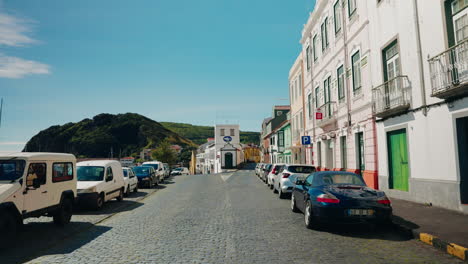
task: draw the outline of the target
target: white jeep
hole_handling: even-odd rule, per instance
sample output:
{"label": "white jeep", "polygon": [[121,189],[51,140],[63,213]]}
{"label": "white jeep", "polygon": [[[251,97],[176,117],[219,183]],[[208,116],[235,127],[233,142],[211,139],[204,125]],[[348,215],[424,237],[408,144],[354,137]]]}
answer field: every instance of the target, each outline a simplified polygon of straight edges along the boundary
{"label": "white jeep", "polygon": [[120,163],[114,160],[94,160],[92,161],[85,161],[77,163],[77,176],[78,180],[77,185],[78,199],[79,203],[90,205],[95,209],[100,209],[105,202],[115,198],[119,201],[123,200],[125,185],[123,170]]}
{"label": "white jeep", "polygon": [[24,153],[16,153],[0,155],[0,233],[2,237],[0,241],[2,247],[4,242],[13,237],[17,230],[22,224],[24,219],[29,217],[52,216],[55,224],[62,225],[69,223],[73,212],[73,205],[77,194],[76,160],[75,156],[70,154],[46,153]]}

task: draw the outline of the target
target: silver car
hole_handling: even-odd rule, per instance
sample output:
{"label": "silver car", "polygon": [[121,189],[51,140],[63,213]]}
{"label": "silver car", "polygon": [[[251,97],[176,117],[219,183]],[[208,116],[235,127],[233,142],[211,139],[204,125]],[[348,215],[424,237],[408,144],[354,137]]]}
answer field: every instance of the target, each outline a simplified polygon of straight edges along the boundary
{"label": "silver car", "polygon": [[267,184],[270,189],[273,189],[274,179],[278,173],[282,172],[285,165],[286,164],[273,164],[273,168],[272,169],[267,176]]}
{"label": "silver car", "polygon": [[292,192],[294,184],[291,180],[289,176],[293,175],[296,177],[305,177],[312,173],[316,171],[316,167],[311,165],[291,164],[287,164],[283,166],[283,170],[276,174],[273,180],[273,192],[279,194],[279,198],[281,199],[285,198],[286,194],[290,194]]}

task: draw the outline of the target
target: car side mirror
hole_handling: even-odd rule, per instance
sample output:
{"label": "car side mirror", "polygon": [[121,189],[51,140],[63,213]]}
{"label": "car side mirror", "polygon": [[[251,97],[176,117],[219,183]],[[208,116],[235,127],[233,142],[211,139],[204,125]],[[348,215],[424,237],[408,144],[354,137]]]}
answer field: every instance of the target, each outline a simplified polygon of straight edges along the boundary
{"label": "car side mirror", "polygon": [[34,178],[32,183],[34,184],[32,184],[33,188],[37,189],[40,188],[40,184],[41,186],[39,179],[35,178],[35,180]]}
{"label": "car side mirror", "polygon": [[297,185],[304,185],[304,180],[300,179],[297,179],[295,183]]}
{"label": "car side mirror", "polygon": [[110,175],[112,176],[108,176],[106,179],[106,182],[112,181],[113,179],[113,175]]}

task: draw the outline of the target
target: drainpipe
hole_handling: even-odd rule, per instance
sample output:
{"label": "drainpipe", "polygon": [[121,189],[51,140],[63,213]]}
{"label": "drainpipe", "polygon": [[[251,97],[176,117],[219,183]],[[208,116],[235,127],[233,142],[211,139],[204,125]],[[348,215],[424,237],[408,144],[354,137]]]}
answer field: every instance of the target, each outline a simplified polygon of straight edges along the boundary
{"label": "drainpipe", "polygon": [[420,28],[419,24],[419,20],[418,9],[417,0],[413,0],[414,8],[414,18],[416,34],[417,42],[417,46],[418,62],[419,66],[420,84],[421,93],[422,105],[422,112],[424,116],[427,116],[427,110],[426,93],[425,88],[424,71],[423,60],[421,44]]}
{"label": "drainpipe", "polygon": [[352,76],[349,78],[346,77],[349,65],[348,43],[347,42],[346,21],[346,14],[343,0],[341,3],[342,25],[343,38],[344,46],[345,59],[344,60],[344,77],[346,81],[346,87],[347,111],[347,117],[348,121],[347,126],[348,127],[347,132],[348,135],[351,134],[351,107],[350,94],[351,96],[350,89],[350,78],[352,78]]}
{"label": "drainpipe", "polygon": [[[315,124],[316,126],[316,121],[315,116],[316,110],[314,106],[312,106],[311,109],[315,109],[314,110],[312,114],[312,130],[313,140],[315,140],[316,135]],[[310,61],[310,78],[311,92],[312,96],[315,96],[313,77],[312,61]],[[310,33],[309,47],[313,47],[313,38],[312,29]],[[315,155],[311,155],[311,164],[314,165],[314,161],[313,156]],[[313,54],[310,58],[310,60],[313,60]],[[317,100],[317,98],[314,99]],[[314,153],[313,150],[312,153]]]}

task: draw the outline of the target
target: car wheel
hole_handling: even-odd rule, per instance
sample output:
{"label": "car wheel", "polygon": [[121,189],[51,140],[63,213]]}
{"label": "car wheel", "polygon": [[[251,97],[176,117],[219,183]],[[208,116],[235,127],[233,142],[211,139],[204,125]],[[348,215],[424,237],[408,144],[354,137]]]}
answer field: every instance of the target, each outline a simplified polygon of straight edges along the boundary
{"label": "car wheel", "polygon": [[279,199],[284,199],[285,197],[285,195],[282,191],[281,186],[280,186],[278,191],[278,195]]}
{"label": "car wheel", "polygon": [[130,194],[130,184],[129,186],[128,184],[127,189],[125,193],[125,197],[128,197]]}
{"label": "car wheel", "polygon": [[138,191],[138,184],[136,184],[134,190],[135,193],[139,192]]}
{"label": "car wheel", "polygon": [[153,181],[151,178],[148,182],[148,188],[150,188],[150,190],[153,186]]}
{"label": "car wheel", "polygon": [[73,212],[73,204],[71,200],[67,198],[65,198],[60,205],[59,209],[55,213],[53,216],[53,220],[54,224],[61,226],[63,226],[69,223],[71,219]]}
{"label": "car wheel", "polygon": [[274,184],[270,184],[270,189],[274,189]]}
{"label": "car wheel", "polygon": [[293,194],[291,197],[291,208],[292,212],[298,213],[299,211],[298,207],[297,209],[295,198]]}
{"label": "car wheel", "polygon": [[116,199],[116,200],[120,202],[123,201],[124,190],[125,189],[121,188],[119,194],[118,198],[117,196]]}
{"label": "car wheel", "polygon": [[98,210],[102,208],[104,203],[104,194],[101,194],[97,197],[96,202],[94,208],[96,210]]}
{"label": "car wheel", "polygon": [[18,223],[12,213],[3,211],[0,211],[0,233],[2,234],[0,237],[0,248],[6,248],[6,247],[11,245],[13,240],[14,240],[18,227]]}
{"label": "car wheel", "polygon": [[318,226],[317,223],[314,222],[314,219],[312,213],[312,208],[310,202],[311,201],[307,201],[304,212],[304,219],[305,225],[308,229],[312,229],[317,227]]}
{"label": "car wheel", "polygon": [[277,193],[278,192],[275,185],[274,187],[273,185],[273,193]]}

